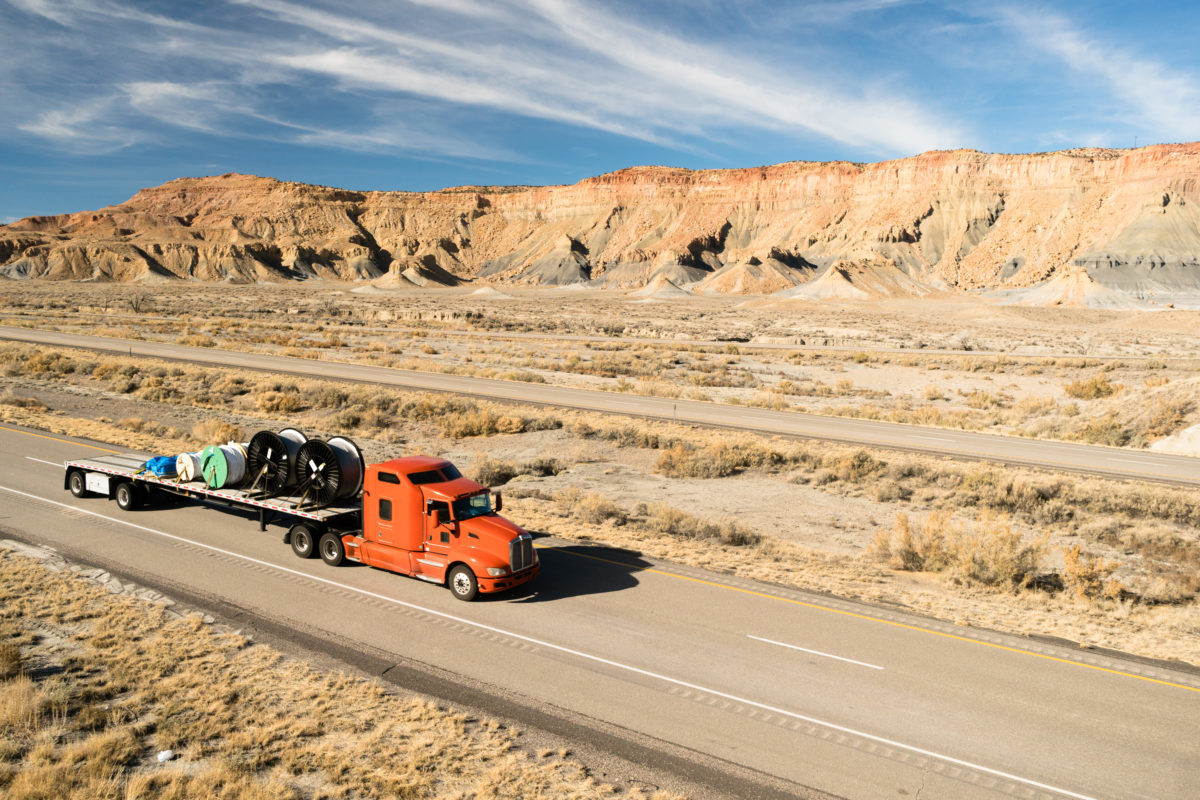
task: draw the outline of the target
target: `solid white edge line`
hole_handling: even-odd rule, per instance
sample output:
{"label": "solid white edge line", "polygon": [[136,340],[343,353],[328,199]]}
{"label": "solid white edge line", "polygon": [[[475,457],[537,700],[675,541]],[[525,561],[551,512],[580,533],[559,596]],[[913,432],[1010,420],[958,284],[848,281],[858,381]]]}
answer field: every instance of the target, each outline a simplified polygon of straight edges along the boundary
{"label": "solid white edge line", "polygon": [[1094,797],[1074,792],[967,761],[857,730],[664,675],[450,614],[289,568],[78,507],[0,485],[0,490],[122,525],[244,561],[277,570],[375,599],[518,640],[670,684],[721,698],[881,744],[1078,800],[1100,800]]}
{"label": "solid white edge line", "polygon": [[747,634],[747,637],[758,641],[824,657],[882,671],[884,667],[863,662],[852,659],[831,654],[820,651],[813,650],[786,643]]}
{"label": "solid white edge line", "polygon": [[63,462],[50,461],[34,457],[26,456],[26,459],[60,468],[63,468]]}

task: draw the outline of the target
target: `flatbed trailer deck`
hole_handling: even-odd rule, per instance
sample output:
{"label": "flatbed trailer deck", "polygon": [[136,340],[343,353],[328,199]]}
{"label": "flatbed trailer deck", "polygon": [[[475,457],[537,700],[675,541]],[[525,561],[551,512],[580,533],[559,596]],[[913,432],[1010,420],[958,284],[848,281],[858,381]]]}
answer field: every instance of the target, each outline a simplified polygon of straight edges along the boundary
{"label": "flatbed trailer deck", "polygon": [[[127,506],[119,493],[121,483],[127,483],[143,491],[151,489],[182,497],[209,501],[223,505],[258,512],[260,531],[273,522],[299,518],[319,523],[324,527],[347,528],[360,524],[361,506],[356,500],[353,505],[337,505],[317,508],[301,505],[299,496],[264,496],[260,493],[237,489],[211,489],[201,480],[183,482],[173,478],[161,477],[142,471],[148,457],[140,454],[127,453],[64,462],[64,487],[79,496],[94,494],[116,499],[123,508],[140,506],[137,496],[132,496],[133,506]],[[71,483],[73,472],[81,475],[83,495]]]}

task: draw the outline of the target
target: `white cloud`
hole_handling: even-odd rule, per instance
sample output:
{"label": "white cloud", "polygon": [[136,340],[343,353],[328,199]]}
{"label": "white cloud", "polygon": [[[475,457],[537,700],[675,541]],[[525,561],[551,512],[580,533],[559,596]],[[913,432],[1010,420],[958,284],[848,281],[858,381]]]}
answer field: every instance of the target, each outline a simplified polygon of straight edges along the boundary
{"label": "white cloud", "polygon": [[870,92],[856,93],[833,89],[839,76],[819,75],[796,68],[783,71],[710,45],[698,50],[698,44],[636,23],[627,22],[607,12],[573,0],[528,0],[531,6],[552,23],[577,46],[612,60],[655,88],[643,98],[646,112],[663,103],[676,112],[694,109],[711,124],[734,114],[740,124],[785,130],[803,129],[853,146],[905,152],[958,144],[962,133],[902,97],[873,97]]}
{"label": "white cloud", "polygon": [[[724,138],[716,131],[747,128],[814,134],[863,148],[904,153],[961,143],[961,130],[905,98],[870,90],[853,92],[831,88],[839,77],[777,67],[727,51],[716,41],[696,41],[660,32],[656,24],[631,21],[591,4],[564,0],[512,0],[484,6],[462,1],[448,8],[475,22],[487,22],[485,41],[451,36],[454,25],[433,34],[394,29],[383,23],[309,8],[281,0],[238,0],[284,22],[339,39],[352,47],[274,56],[274,63],[331,76],[350,85],[417,94],[453,103],[484,106],[526,116],[554,120],[676,146],[683,137]],[[888,5],[887,1],[861,4],[864,8]],[[497,24],[505,35],[495,36]]]}
{"label": "white cloud", "polygon": [[1090,37],[1061,16],[1009,10],[1002,17],[1034,46],[1059,59],[1080,74],[1099,79],[1103,90],[1126,106],[1119,114],[1132,127],[1153,130],[1164,138],[1189,141],[1200,138],[1200,76],[1178,71],[1161,62],[1141,57],[1107,42]]}
{"label": "white cloud", "polygon": [[[360,149],[375,147],[457,156],[506,152],[474,140],[489,137],[462,124],[483,109],[605,132],[695,152],[714,142],[729,143],[749,133],[828,139],[874,154],[897,155],[964,143],[961,129],[890,86],[855,83],[853,74],[779,61],[732,45],[718,32],[705,40],[665,29],[663,20],[621,15],[592,0],[399,0],[322,8],[280,0],[231,0],[238,8],[204,18],[227,21],[224,29],[143,11],[113,0],[15,0],[34,14],[75,23],[80,54],[111,74],[75,104],[64,103],[16,127],[75,149],[120,146],[152,136],[138,125],[143,120],[210,133]],[[346,125],[312,124],[321,104],[354,110]],[[901,0],[858,0],[847,13],[863,13]],[[108,30],[121,41],[100,43]],[[408,113],[418,105],[423,117]]]}
{"label": "white cloud", "polygon": [[43,111],[34,120],[17,125],[20,130],[40,138],[57,141],[76,151],[84,153],[98,153],[115,151],[132,145],[139,137],[129,128],[113,121],[113,112],[117,97],[107,96],[84,102],[70,104],[60,108]]}
{"label": "white cloud", "polygon": [[71,13],[69,4],[47,0],[8,0],[9,4],[29,14],[42,17],[68,27],[74,23],[74,19]]}

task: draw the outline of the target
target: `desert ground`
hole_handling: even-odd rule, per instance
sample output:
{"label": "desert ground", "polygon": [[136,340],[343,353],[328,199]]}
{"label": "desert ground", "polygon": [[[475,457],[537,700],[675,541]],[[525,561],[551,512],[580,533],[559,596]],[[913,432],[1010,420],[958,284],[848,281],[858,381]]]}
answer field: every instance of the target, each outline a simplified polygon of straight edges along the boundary
{"label": "desert ground", "polygon": [[[0,411],[6,420],[169,454],[209,441],[295,424],[311,434],[352,435],[370,460],[418,452],[447,456],[505,494],[511,516],[531,531],[612,544],[684,563],[922,611],[945,619],[1199,664],[1200,504],[1190,490],[888,451],[764,437],[544,407],[510,406],[475,400],[28,346],[0,344],[4,375]],[[509,379],[874,418],[1126,447],[1190,448],[1200,358],[1197,313],[1001,307],[978,300],[824,304],[745,297],[660,297],[581,290],[464,289],[386,292],[330,283],[274,286],[127,286],[14,282],[3,287],[3,324]]]}

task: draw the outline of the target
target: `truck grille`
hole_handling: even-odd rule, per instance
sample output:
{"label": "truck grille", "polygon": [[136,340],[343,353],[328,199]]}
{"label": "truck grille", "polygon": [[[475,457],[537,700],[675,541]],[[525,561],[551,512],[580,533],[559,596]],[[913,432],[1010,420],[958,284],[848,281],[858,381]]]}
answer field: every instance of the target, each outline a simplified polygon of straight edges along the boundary
{"label": "truck grille", "polygon": [[528,536],[522,536],[510,542],[510,555],[511,571],[517,572],[531,566],[533,562],[533,547],[532,538]]}

